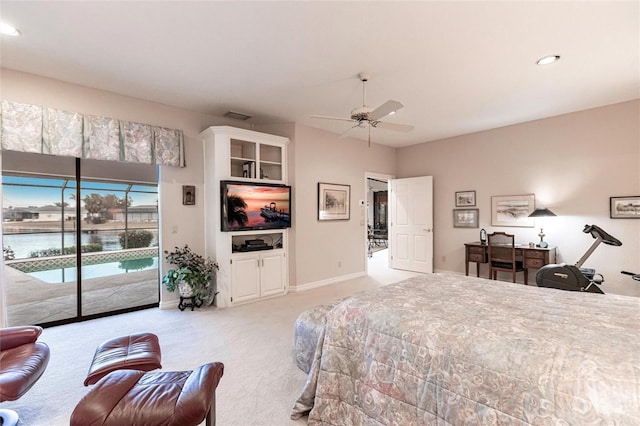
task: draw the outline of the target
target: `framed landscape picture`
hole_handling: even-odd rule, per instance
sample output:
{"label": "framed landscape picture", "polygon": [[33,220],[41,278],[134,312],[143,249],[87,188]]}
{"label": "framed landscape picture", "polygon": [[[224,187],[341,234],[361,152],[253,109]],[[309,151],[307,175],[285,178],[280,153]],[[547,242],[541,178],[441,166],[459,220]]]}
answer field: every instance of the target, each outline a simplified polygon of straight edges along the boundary
{"label": "framed landscape picture", "polygon": [[621,197],[610,197],[610,218],[640,219],[640,196],[625,196]]}
{"label": "framed landscape picture", "polygon": [[476,208],[472,209],[453,209],[453,223],[455,228],[478,228],[479,218],[479,209]]}
{"label": "framed landscape picture", "polygon": [[524,195],[492,196],[492,226],[534,227],[534,219],[528,217],[535,207],[535,199],[534,194],[528,194]]}
{"label": "framed landscape picture", "polygon": [[455,193],[455,207],[471,207],[476,205],[476,191],[460,191]]}
{"label": "framed landscape picture", "polygon": [[318,183],[318,220],[322,221],[335,220],[348,220],[350,217],[350,185],[335,184],[327,183]]}

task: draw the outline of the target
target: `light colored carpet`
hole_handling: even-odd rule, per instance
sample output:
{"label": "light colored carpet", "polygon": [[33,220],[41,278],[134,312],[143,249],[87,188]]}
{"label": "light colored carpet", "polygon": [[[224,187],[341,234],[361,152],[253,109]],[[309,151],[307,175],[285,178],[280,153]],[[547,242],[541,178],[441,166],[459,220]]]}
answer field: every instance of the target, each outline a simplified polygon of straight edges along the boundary
{"label": "light colored carpet", "polygon": [[390,270],[374,261],[387,254],[387,250],[377,253],[374,260],[369,263],[369,275],[300,293],[291,293],[285,296],[227,309],[210,308],[193,311],[165,310],[153,309],[45,329],[41,339],[51,347],[51,360],[43,376],[27,394],[17,401],[3,403],[0,407],[15,409],[21,416],[21,425],[46,426],[68,425],[71,413],[77,403],[89,389],[82,385],[96,347],[105,340],[131,333],[145,331],[157,334],[161,345],[163,370],[172,371],[192,369],[202,364],[213,361],[223,362],[226,369],[216,392],[217,425],[261,426],[300,425],[306,424],[306,418],[296,421],[289,420],[289,412],[307,378],[295,365],[293,354],[293,329],[295,320],[301,312],[311,307],[364,290],[375,288],[415,275],[409,272]]}

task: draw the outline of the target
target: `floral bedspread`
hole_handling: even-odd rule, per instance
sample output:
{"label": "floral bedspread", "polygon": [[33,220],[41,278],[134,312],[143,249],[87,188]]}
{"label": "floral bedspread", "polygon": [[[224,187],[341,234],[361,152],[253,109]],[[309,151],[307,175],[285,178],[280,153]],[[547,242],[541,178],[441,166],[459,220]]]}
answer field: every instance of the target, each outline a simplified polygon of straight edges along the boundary
{"label": "floral bedspread", "polygon": [[327,319],[306,384],[292,411],[294,419],[309,413],[308,423],[312,425],[471,425],[484,424],[517,425],[574,425],[601,424],[640,425],[640,299],[610,294],[581,293],[446,274],[429,274],[359,294],[340,303],[327,314]]}

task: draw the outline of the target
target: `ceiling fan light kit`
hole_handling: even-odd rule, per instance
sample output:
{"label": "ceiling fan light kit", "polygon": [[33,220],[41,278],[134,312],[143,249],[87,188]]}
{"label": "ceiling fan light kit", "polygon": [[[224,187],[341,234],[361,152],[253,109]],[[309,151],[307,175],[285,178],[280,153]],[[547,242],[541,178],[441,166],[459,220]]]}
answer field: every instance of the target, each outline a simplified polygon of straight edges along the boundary
{"label": "ceiling fan light kit", "polygon": [[405,105],[396,100],[389,100],[384,103],[375,109],[371,108],[366,105],[366,83],[370,77],[367,73],[361,72],[358,76],[363,85],[363,105],[352,110],[349,118],[345,118],[316,115],[311,115],[314,118],[338,120],[351,122],[355,124],[340,136],[344,136],[347,132],[356,127],[361,127],[368,125],[369,132],[368,143],[370,148],[371,140],[370,133],[371,127],[381,127],[389,130],[407,132],[412,130],[414,126],[402,124],[379,121],[386,116],[393,115]]}

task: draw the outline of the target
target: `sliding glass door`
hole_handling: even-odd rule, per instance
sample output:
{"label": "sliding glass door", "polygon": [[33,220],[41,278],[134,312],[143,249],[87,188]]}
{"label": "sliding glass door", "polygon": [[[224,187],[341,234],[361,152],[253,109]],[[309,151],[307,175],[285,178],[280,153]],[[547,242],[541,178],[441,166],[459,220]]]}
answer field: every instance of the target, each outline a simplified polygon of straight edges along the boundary
{"label": "sliding glass door", "polygon": [[88,236],[88,248],[82,251],[81,261],[82,299],[83,315],[94,315],[115,310],[159,303],[158,278],[158,229],[157,188],[152,186],[113,182],[81,181],[82,204],[84,208],[81,226],[83,234]]}
{"label": "sliding glass door", "polygon": [[39,324],[72,319],[77,315],[77,283],[76,257],[77,235],[75,225],[75,181],[63,178],[3,175],[3,248],[5,264],[5,286],[9,325]]}
{"label": "sliding glass door", "polygon": [[[16,157],[18,161],[7,161],[6,151],[3,155],[3,251],[5,260],[6,298],[9,325],[41,324],[52,325],[157,305],[159,301],[158,256],[158,215],[157,184],[149,182],[137,182],[103,179],[104,175],[118,163],[88,164],[86,173],[81,173],[82,165],[79,160],[30,154],[36,157],[22,163],[22,153]],[[67,173],[55,175],[40,163],[54,160],[57,170]],[[73,162],[73,168],[66,164],[62,168],[59,162],[64,160]],[[33,173],[33,168],[44,169],[47,173]],[[126,165],[118,174],[127,176]],[[24,163],[23,170],[14,170]]]}

